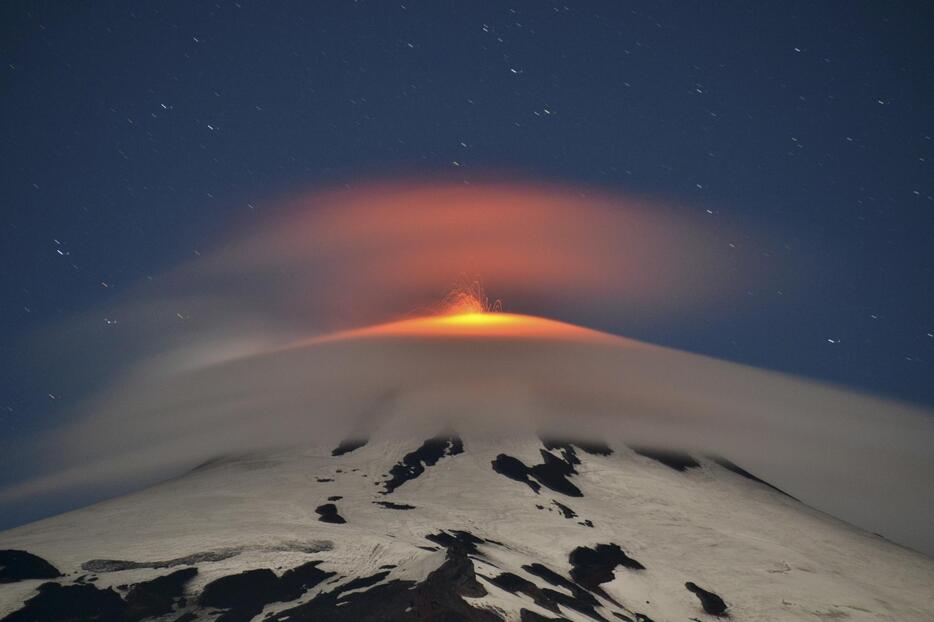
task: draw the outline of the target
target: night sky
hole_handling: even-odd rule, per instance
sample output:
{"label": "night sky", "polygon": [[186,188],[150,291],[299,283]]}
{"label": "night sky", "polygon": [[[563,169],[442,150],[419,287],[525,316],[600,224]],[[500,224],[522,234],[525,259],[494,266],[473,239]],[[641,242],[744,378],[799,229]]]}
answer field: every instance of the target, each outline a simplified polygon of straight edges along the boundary
{"label": "night sky", "polygon": [[[50,425],[72,396],[25,362],[30,336],[74,315],[103,308],[128,288],[207,249],[231,223],[246,223],[270,201],[295,191],[411,174],[467,180],[489,174],[646,196],[678,205],[731,229],[757,233],[736,241],[735,263],[761,262],[785,276],[757,281],[726,313],[701,313],[685,323],[620,325],[608,316],[599,328],[647,341],[831,382],[934,407],[934,38],[934,6],[929,3],[799,2],[582,2],[578,3],[408,2],[253,3],[244,2],[90,3],[3,2],[0,6],[0,117],[2,121],[0,219],[0,432],[19,436]],[[509,292],[490,292],[509,309]]]}

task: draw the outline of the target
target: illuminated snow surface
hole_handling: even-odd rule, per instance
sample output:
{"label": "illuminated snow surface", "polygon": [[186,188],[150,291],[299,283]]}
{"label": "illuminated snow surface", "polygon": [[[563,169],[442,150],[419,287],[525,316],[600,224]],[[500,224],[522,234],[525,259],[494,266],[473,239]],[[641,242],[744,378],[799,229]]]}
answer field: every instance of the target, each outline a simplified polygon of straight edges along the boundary
{"label": "illuminated snow surface", "polygon": [[664,454],[623,446],[578,445],[529,437],[502,441],[441,436],[410,441],[386,440],[237,456],[212,461],[179,478],[136,493],[0,533],[0,616],[5,620],[313,620],[585,620],[675,621],[874,620],[923,621],[934,619],[934,560],[845,524],[743,474],[730,463],[681,454]]}

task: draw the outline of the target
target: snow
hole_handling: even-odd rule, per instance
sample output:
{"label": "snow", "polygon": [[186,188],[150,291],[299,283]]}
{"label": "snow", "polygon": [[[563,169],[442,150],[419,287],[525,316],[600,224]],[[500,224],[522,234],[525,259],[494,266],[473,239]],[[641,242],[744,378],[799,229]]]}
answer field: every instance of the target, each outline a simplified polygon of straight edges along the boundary
{"label": "snow", "polygon": [[[371,576],[393,565],[383,583],[399,579],[420,582],[444,562],[444,550],[431,552],[418,547],[439,547],[424,537],[445,530],[463,530],[485,540],[472,564],[488,596],[467,599],[472,606],[488,608],[511,620],[518,620],[521,607],[554,617],[523,594],[510,594],[486,581],[505,571],[567,594],[521,568],[538,562],[568,578],[570,571],[569,554],[575,547],[614,543],[647,568],[639,571],[616,567],[614,580],[601,586],[624,610],[600,599],[611,610],[642,612],[656,620],[711,619],[684,585],[689,580],[723,597],[733,618],[748,621],[839,619],[920,621],[933,619],[934,560],[855,528],[700,457],[701,467],[679,472],[619,445],[609,457],[576,452],[581,462],[571,480],[584,492],[581,498],[568,497],[544,488],[538,495],[525,485],[493,472],[490,461],[503,452],[530,465],[541,461],[542,442],[533,437],[498,441],[464,438],[465,453],[445,457],[386,496],[381,485],[392,466],[424,441],[376,441],[336,458],[329,447],[284,450],[221,461],[146,490],[1,533],[0,549],[22,549],[45,558],[71,579],[87,573],[80,565],[96,558],[154,563],[224,549],[237,553],[219,561],[195,563],[200,573],[186,586],[192,596],[216,578],[256,568],[270,568],[279,573],[308,561],[322,559],[321,570],[338,573],[293,602],[268,604],[263,614],[286,610],[350,579]],[[118,586],[159,576],[181,567],[97,572],[97,587]],[[0,585],[0,617],[17,609],[42,581]],[[347,524],[321,523],[313,509],[335,494],[344,497],[334,502]],[[579,516],[567,520],[554,506],[553,499],[571,508]],[[414,505],[412,510],[386,509],[374,500]],[[571,609],[562,608],[561,615],[573,621],[590,619]],[[593,529],[578,523],[590,519]]]}

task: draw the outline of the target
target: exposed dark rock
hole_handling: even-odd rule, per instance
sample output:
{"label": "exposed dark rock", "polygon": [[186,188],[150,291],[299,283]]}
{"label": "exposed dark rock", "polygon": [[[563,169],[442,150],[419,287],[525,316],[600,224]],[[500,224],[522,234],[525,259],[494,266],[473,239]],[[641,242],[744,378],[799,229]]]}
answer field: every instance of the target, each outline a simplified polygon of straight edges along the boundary
{"label": "exposed dark rock", "polygon": [[416,506],[411,505],[407,504],[399,504],[391,502],[383,501],[374,501],[373,503],[381,506],[388,509],[401,510],[409,510],[416,509]]}
{"label": "exposed dark rock", "polygon": [[196,568],[185,568],[151,580],[135,584],[130,589],[126,596],[126,617],[137,620],[165,615],[173,611],[178,603],[183,597],[185,584],[193,578],[198,572]]}
{"label": "exposed dark rock", "polygon": [[547,440],[543,439],[543,444],[545,448],[551,451],[555,450],[560,451],[565,462],[574,470],[574,466],[581,464],[581,462],[576,453],[576,451],[572,445],[568,442],[562,442],[551,440]]}
{"label": "exposed dark rock", "polygon": [[47,579],[62,576],[58,570],[43,558],[22,550],[9,549],[0,551],[0,584],[9,583],[30,579]]}
{"label": "exposed dark rock", "polygon": [[332,456],[340,456],[360,448],[367,445],[368,439],[347,439],[341,442],[332,452]]}
{"label": "exposed dark rock", "polygon": [[284,596],[283,600],[291,600],[298,597],[303,593],[318,584],[322,581],[335,575],[335,573],[321,570],[317,566],[322,562],[319,560],[306,563],[289,570],[282,574],[279,581]]}
{"label": "exposed dark rock", "polygon": [[463,453],[463,443],[458,437],[446,437],[440,436],[425,441],[418,449],[405,455],[401,461],[392,467],[388,475],[388,480],[384,482],[384,494],[389,494],[406,482],[416,478],[425,472],[426,467],[433,466],[444,456],[452,456]]}
{"label": "exposed dark rock", "polygon": [[536,604],[555,613],[561,612],[556,602],[548,596],[536,585],[530,581],[512,573],[506,572],[500,574],[493,578],[487,580],[494,585],[505,591],[515,594],[523,593],[533,599]]}
{"label": "exposed dark rock", "polygon": [[438,533],[425,536],[428,540],[436,543],[448,549],[457,548],[473,554],[478,554],[477,545],[484,543],[485,541],[466,531],[453,530],[449,533],[444,531]]}
{"label": "exposed dark rock", "polygon": [[714,593],[701,588],[692,582],[688,582],[684,584],[688,590],[695,594],[700,601],[705,612],[711,615],[719,617],[726,615],[727,606],[720,596]]}
{"label": "exposed dark rock", "polygon": [[315,512],[320,515],[318,521],[336,524],[343,524],[347,521],[341,516],[338,513],[336,505],[332,503],[329,503],[316,507]]}
{"label": "exposed dark rock", "polygon": [[349,593],[351,589],[360,589],[360,585],[345,584],[332,591],[320,594],[307,603],[278,613],[268,619],[273,622],[312,620],[319,622],[343,622],[351,619],[357,622],[410,622],[432,620],[441,620],[453,622],[501,622],[500,617],[488,611],[471,607],[462,597],[478,597],[486,594],[486,590],[477,582],[472,564],[462,548],[450,547],[444,563],[420,583],[398,580],[378,584],[366,590]]}
{"label": "exposed dark rock", "polygon": [[539,492],[542,485],[554,491],[568,496],[579,497],[583,496],[580,490],[566,478],[576,473],[573,465],[579,463],[572,447],[567,446],[562,449],[565,459],[559,458],[548,451],[542,450],[543,463],[529,467],[519,460],[506,454],[500,454],[492,462],[493,470],[509,478],[527,485],[535,492]]}
{"label": "exposed dark rock", "polygon": [[613,571],[619,565],[632,570],[645,570],[644,566],[637,560],[630,558],[617,544],[598,544],[594,548],[580,547],[573,550],[569,557],[572,568],[570,573],[573,580],[584,587],[596,593],[603,594],[600,584],[612,581],[614,577]]}
{"label": "exposed dark rock", "polygon": [[589,592],[582,587],[539,563],[528,565],[521,567],[527,572],[542,579],[555,586],[568,590],[571,594],[570,596],[560,591],[543,588],[542,592],[550,598],[562,606],[575,610],[596,620],[606,620],[596,612],[595,608],[600,605],[599,601]]}
{"label": "exposed dark rock", "polygon": [[330,496],[327,498],[329,502],[330,501],[337,501],[343,499],[343,497],[339,495],[333,495],[335,496]]}
{"label": "exposed dark rock", "polygon": [[584,521],[577,523],[579,524],[586,527],[593,528],[594,526],[593,522],[589,519],[585,519]]}
{"label": "exposed dark rock", "polygon": [[543,464],[535,465],[530,468],[530,474],[546,487],[556,492],[574,497],[583,497],[582,492],[566,478],[576,473],[573,462],[561,459],[542,449]]}
{"label": "exposed dark rock", "polygon": [[570,508],[558,502],[553,500],[553,504],[555,505],[565,518],[570,519],[576,518],[577,514]]}
{"label": "exposed dark rock", "polygon": [[118,622],[126,619],[124,612],[125,603],[115,591],[109,588],[100,589],[90,584],[79,584],[64,586],[57,583],[47,582],[38,587],[38,594],[26,601],[23,607],[4,618],[2,622],[83,622],[87,621]]}
{"label": "exposed dark rock", "polygon": [[669,450],[639,447],[632,447],[633,451],[641,455],[657,461],[677,471],[682,472],[690,468],[696,468],[701,467],[699,463],[687,453]]}
{"label": "exposed dark rock", "polygon": [[288,571],[278,578],[270,569],[255,569],[217,579],[206,586],[199,598],[199,604],[204,607],[212,607],[225,611],[215,622],[247,622],[260,612],[267,603],[289,601],[299,598],[303,593],[334,574],[316,568],[320,561],[313,561]]}
{"label": "exposed dark rock", "polygon": [[278,578],[271,569],[253,569],[238,574],[222,577],[208,584],[200,595],[199,602],[201,606],[226,610],[218,619],[218,622],[247,622],[260,612],[266,603],[278,600],[279,592]]}
{"label": "exposed dark rock", "polygon": [[517,459],[506,454],[499,454],[491,463],[494,471],[504,476],[527,485],[537,494],[542,486],[529,478],[530,469],[524,463]]}
{"label": "exposed dark rock", "polygon": [[323,478],[320,477],[316,478],[316,481],[320,483],[331,482],[336,481],[332,478]]}
{"label": "exposed dark rock", "polygon": [[613,454],[613,450],[605,443],[594,441],[575,441],[574,444],[588,454],[606,456]]}
{"label": "exposed dark rock", "polygon": [[[607,444],[597,441],[575,440],[562,440],[546,437],[542,437],[543,445],[548,449],[565,448],[573,445],[589,454],[606,456],[610,455],[614,452]],[[581,463],[578,460],[577,464]]]}
{"label": "exposed dark rock", "polygon": [[716,463],[734,473],[750,480],[766,486],[788,497],[797,501],[797,499],[786,492],[767,482],[761,479],[727,459],[722,457],[711,457]]}
{"label": "exposed dark rock", "polygon": [[345,583],[340,586],[337,591],[342,592],[349,592],[369,587],[378,583],[387,577],[389,573],[387,570],[370,576],[356,578]]}
{"label": "exposed dark rock", "polygon": [[533,575],[541,578],[555,586],[565,588],[577,596],[578,592],[594,605],[599,604],[592,596],[588,594],[578,585],[540,563],[535,563],[528,565],[524,565],[522,569]]}

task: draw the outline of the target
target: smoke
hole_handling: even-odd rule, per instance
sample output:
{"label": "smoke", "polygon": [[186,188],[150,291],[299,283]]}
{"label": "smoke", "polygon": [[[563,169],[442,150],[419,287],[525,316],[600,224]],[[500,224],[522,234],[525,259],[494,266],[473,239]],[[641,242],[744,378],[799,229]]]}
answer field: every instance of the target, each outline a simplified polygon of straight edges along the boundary
{"label": "smoke", "polygon": [[[728,269],[719,233],[671,208],[607,196],[586,196],[561,188],[496,184],[479,186],[388,184],[294,199],[267,225],[240,230],[217,248],[129,293],[112,314],[122,319],[105,340],[92,320],[80,319],[54,333],[80,355],[73,364],[108,380],[90,391],[71,417],[35,444],[7,454],[38,465],[33,476],[0,491],[0,504],[13,504],[74,490],[124,489],[178,473],[219,454],[298,444],[333,444],[350,434],[419,435],[452,425],[472,437],[539,431],[556,435],[609,439],[725,455],[804,500],[864,527],[882,531],[922,550],[934,551],[934,535],[922,517],[934,515],[934,494],[926,480],[934,470],[934,426],[929,412],[761,370],[563,325],[518,318],[515,325],[480,332],[432,331],[416,321],[357,331],[346,329],[432,311],[461,274],[480,274],[488,290],[506,298],[508,308],[586,319],[590,313],[679,315],[726,301],[741,277]],[[487,305],[484,293],[467,291]]]}

